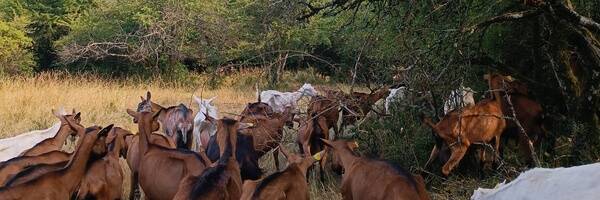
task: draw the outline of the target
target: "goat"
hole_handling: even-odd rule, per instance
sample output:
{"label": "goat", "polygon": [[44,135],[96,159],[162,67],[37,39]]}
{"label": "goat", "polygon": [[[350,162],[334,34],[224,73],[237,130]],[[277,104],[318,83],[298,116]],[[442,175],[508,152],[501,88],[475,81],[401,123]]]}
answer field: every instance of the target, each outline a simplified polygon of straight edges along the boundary
{"label": "goat", "polygon": [[389,95],[390,91],[387,87],[385,87],[378,90],[370,92],[370,94],[358,92],[353,92],[349,95],[345,95],[345,98],[342,99],[344,106],[342,109],[342,123],[340,129],[348,125],[353,124],[357,121],[365,116],[372,110],[372,106],[380,99]]}
{"label": "goat", "polygon": [[[55,113],[55,116],[61,120],[61,127],[55,136],[44,140],[40,142],[34,146],[30,149],[26,150],[22,155],[25,156],[34,156],[42,154],[48,152],[56,150],[60,150],[65,142],[68,136],[79,136],[68,127],[68,125],[64,119],[60,117],[60,114]],[[72,115],[64,115],[65,118],[71,118],[80,124],[81,119],[80,112]]]}
{"label": "goat", "polygon": [[[309,116],[300,123],[300,124],[296,141],[299,147],[300,154],[310,154],[310,152],[319,152],[325,149],[321,139],[329,139],[327,122],[326,118],[322,116],[318,116],[314,114],[311,116]],[[321,182],[324,182],[324,164],[325,159],[319,161],[319,172]]]}
{"label": "goat", "polygon": [[274,90],[268,90],[260,92],[260,97],[263,101],[265,103],[272,107],[275,113],[283,113],[287,107],[291,107],[294,111],[297,107],[297,102],[304,96],[315,96],[319,93],[315,89],[311,84],[305,83],[301,88],[294,92],[281,92]]}
{"label": "goat", "polygon": [[291,107],[287,107],[284,113],[277,113],[273,114],[273,117],[258,116],[254,116],[248,117],[240,121],[247,123],[253,123],[255,126],[240,130],[240,133],[243,134],[252,136],[255,150],[258,154],[259,157],[261,157],[271,150],[275,149],[273,152],[273,156],[275,163],[276,169],[279,170],[278,154],[278,150],[274,148],[276,148],[283,137],[283,127],[287,121],[289,121],[292,115]]}
{"label": "goat", "polygon": [[[58,200],[69,199],[75,191],[87,169],[88,163],[90,163],[90,156],[95,149],[100,151],[102,150],[107,151],[104,140],[113,126],[112,124],[100,130],[91,131],[86,133],[84,128],[77,123],[66,119],[70,127],[82,135],[82,141],[69,162],[66,166],[58,170],[47,173],[35,179],[17,185],[0,188],[0,199],[6,200],[13,199],[56,199]],[[101,141],[99,144],[95,141]]]}
{"label": "goat", "polygon": [[[146,103],[139,112],[127,109],[127,113],[133,117],[138,123],[139,135],[139,148],[138,152],[139,162],[135,171],[138,181],[145,194],[148,199],[167,200],[173,199],[177,191],[179,185],[182,179],[190,174],[193,175],[199,175],[208,165],[202,157],[198,153],[182,149],[170,149],[149,142],[149,137],[153,131],[160,128],[158,119],[163,109],[156,112],[151,112],[151,103]],[[150,94],[148,93],[146,98],[147,102],[151,102]]]}
{"label": "goat", "polygon": [[320,127],[321,132],[325,135],[326,138],[329,138],[329,129],[334,128],[334,133],[337,137],[339,130],[337,127],[340,115],[340,107],[337,101],[332,97],[319,96],[315,96],[311,98],[307,111],[308,116],[312,116],[312,118],[318,117],[322,120],[324,120],[324,123],[318,123]]}
{"label": "goat", "polygon": [[279,146],[280,150],[288,160],[288,167],[283,171],[272,174],[260,180],[254,181],[245,181],[243,185],[243,191],[241,199],[243,200],[260,199],[293,199],[304,200],[309,199],[309,191],[306,177],[308,169],[314,162],[320,160],[322,152],[317,153],[313,156],[307,156],[311,154],[303,155],[290,154],[283,146]]}
{"label": "goat", "polygon": [[405,86],[399,86],[401,87],[390,89],[389,90],[390,94],[386,97],[384,106],[386,114],[389,114],[391,110],[390,105],[391,104],[398,101],[406,98],[406,94],[405,93],[407,89]]}
{"label": "goat", "polygon": [[[465,154],[469,146],[474,143],[487,143],[494,139],[494,149],[497,155],[499,149],[500,137],[506,126],[506,122],[503,116],[500,92],[497,90],[501,88],[502,81],[511,80],[511,78],[502,76],[497,74],[487,75],[484,77],[489,81],[494,97],[493,99],[484,99],[473,106],[465,107],[457,113],[452,115],[447,115],[439,122],[435,125],[428,117],[423,120],[449,147],[451,151],[451,155],[449,159],[444,165],[442,169],[443,175],[448,176],[450,172],[458,164]],[[434,156],[433,150],[429,160]],[[439,147],[434,146],[434,150]]]}
{"label": "goat", "polygon": [[[262,171],[260,167],[258,162],[259,158],[259,153],[255,150],[253,138],[251,135],[238,134],[237,138],[236,147],[236,156],[238,163],[240,167],[242,180],[254,180],[259,179],[262,175]],[[206,152],[211,161],[216,161],[220,158],[220,154],[219,150],[220,146],[217,142],[217,139],[215,135],[212,135],[208,143]]]}
{"label": "goat", "polygon": [[206,118],[217,125],[216,139],[219,146],[220,157],[216,165],[207,169],[200,175],[190,175],[183,180],[174,199],[178,200],[189,199],[193,200],[200,199],[222,199],[239,200],[242,192],[242,182],[240,174],[240,168],[236,158],[236,147],[238,130],[248,125],[245,123],[241,123],[232,119],[226,119],[216,120],[210,117]]}
{"label": "goat", "polygon": [[370,159],[357,156],[352,150],[358,146],[356,142],[352,141],[340,140],[333,141],[323,140],[324,144],[327,146],[325,151],[332,153],[332,161],[337,161],[337,163],[332,163],[345,170],[342,176],[341,191],[343,199],[366,199],[370,200],[387,199],[401,199],[412,200],[416,199],[425,200],[429,199],[422,176],[414,176],[409,172],[399,167],[384,161]]}
{"label": "goat", "polygon": [[92,163],[82,180],[77,193],[77,199],[89,199],[89,198],[110,200],[119,199],[125,199],[129,197],[122,197],[123,183],[123,176],[119,160],[120,155],[125,155],[127,149],[127,145],[125,142],[125,137],[132,135],[132,133],[124,129],[115,126],[109,133],[106,140],[109,145],[109,152],[102,158]]}
{"label": "goat", "polygon": [[591,164],[566,168],[556,168],[552,169],[542,168],[535,168],[522,173],[515,179],[508,183],[501,183],[492,189],[486,189],[480,188],[474,191],[471,200],[493,200],[516,199],[534,199],[555,200],[566,199],[589,200],[598,199],[597,191],[600,191],[600,163]]}
{"label": "goat", "polygon": [[[40,142],[46,139],[56,136],[61,127],[62,122],[58,122],[49,128],[44,130],[38,130],[20,134],[16,136],[9,138],[5,138],[0,140],[0,162],[5,161],[20,155],[25,151],[31,148]],[[56,113],[60,115],[68,115],[61,107]]]}
{"label": "goat", "polygon": [[[149,100],[151,96],[151,94],[148,90],[147,94],[147,98],[140,97],[142,101],[138,105],[137,112],[140,112],[143,107],[143,105],[148,104],[152,112],[156,112],[159,110],[163,110],[160,114],[157,119],[162,125],[163,131],[165,135],[172,139],[178,148],[186,149],[190,150],[192,146],[193,130],[194,118],[193,114],[193,110],[189,109],[183,104],[166,108]],[[134,118],[134,122],[136,121]]]}
{"label": "goat", "polygon": [[58,151],[52,151],[36,156],[20,156],[0,163],[0,186],[5,184],[8,179],[23,170],[29,167],[40,164],[46,164],[50,165],[52,164],[61,163],[69,160],[71,154],[56,150]]}
{"label": "goat", "polygon": [[452,91],[451,92],[448,98],[444,103],[444,114],[446,114],[453,110],[459,109],[463,107],[475,105],[475,101],[473,96],[474,92],[471,88],[461,86],[460,88]]}
{"label": "goat", "polygon": [[216,133],[216,126],[206,121],[205,114],[213,118],[218,118],[217,113],[217,109],[212,103],[216,97],[216,96],[206,100],[193,96],[193,99],[197,102],[199,107],[199,111],[196,115],[194,119],[193,138],[194,143],[192,149],[199,152],[203,145],[206,146],[210,137]]}

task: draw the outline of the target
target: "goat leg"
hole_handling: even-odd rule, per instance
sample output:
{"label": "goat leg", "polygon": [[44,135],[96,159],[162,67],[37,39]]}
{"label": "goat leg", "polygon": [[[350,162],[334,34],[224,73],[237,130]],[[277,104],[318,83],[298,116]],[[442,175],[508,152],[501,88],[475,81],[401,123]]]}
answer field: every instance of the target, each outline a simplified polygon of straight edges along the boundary
{"label": "goat leg", "polygon": [[461,161],[465,154],[467,150],[468,146],[467,144],[458,144],[452,149],[452,153],[451,156],[444,166],[443,165],[442,171],[443,175],[448,176],[451,170]]}
{"label": "goat leg", "polygon": [[426,163],[424,167],[422,168],[426,169],[427,169],[427,168],[431,163],[431,161],[432,163],[434,159],[439,153],[439,147],[438,149],[437,145],[434,145],[433,149],[431,151],[429,158]]}

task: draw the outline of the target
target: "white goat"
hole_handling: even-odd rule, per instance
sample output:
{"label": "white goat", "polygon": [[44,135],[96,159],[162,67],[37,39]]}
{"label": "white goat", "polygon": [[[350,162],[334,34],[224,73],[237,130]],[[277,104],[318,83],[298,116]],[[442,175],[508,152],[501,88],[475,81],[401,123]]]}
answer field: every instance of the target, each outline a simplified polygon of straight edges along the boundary
{"label": "white goat", "polygon": [[297,107],[297,101],[301,99],[304,96],[316,96],[318,93],[311,84],[305,83],[300,89],[295,92],[281,92],[274,90],[268,90],[260,92],[260,97],[261,101],[267,104],[272,107],[273,111],[279,113],[283,113],[286,107],[291,107],[294,111]]}
{"label": "white goat", "polygon": [[406,94],[405,95],[406,87],[404,86],[399,87],[394,89],[389,89],[390,92],[388,96],[386,97],[384,106],[386,114],[389,114],[390,110],[390,104],[394,102],[404,99]]}
{"label": "white goat", "polygon": [[[31,148],[40,142],[44,140],[55,136],[58,132],[61,126],[61,122],[59,121],[49,128],[44,130],[36,130],[25,133],[20,134],[13,137],[1,139],[0,142],[0,162],[2,162],[11,159],[20,155],[25,151]],[[54,115],[68,115],[61,107]]]}
{"label": "white goat", "polygon": [[216,133],[216,125],[206,121],[206,115],[216,119],[218,118],[217,109],[212,103],[216,98],[216,96],[209,99],[202,99],[194,95],[193,98],[199,106],[199,110],[194,119],[193,137],[194,139],[192,149],[197,151],[202,145],[202,134],[206,134],[207,138],[208,138]]}
{"label": "white goat", "polygon": [[452,91],[451,92],[448,98],[444,103],[444,114],[446,114],[456,109],[476,104],[473,96],[474,92],[471,88],[467,87],[466,88],[461,86],[460,88]]}
{"label": "white goat", "polygon": [[525,172],[521,174],[514,180],[507,184],[501,183],[493,189],[486,189],[480,188],[475,191],[470,200],[502,200],[525,199],[562,200],[566,199],[587,200],[598,199],[598,191],[600,191],[600,163],[596,163],[585,165],[566,168],[556,168],[552,169],[542,168],[536,168]]}

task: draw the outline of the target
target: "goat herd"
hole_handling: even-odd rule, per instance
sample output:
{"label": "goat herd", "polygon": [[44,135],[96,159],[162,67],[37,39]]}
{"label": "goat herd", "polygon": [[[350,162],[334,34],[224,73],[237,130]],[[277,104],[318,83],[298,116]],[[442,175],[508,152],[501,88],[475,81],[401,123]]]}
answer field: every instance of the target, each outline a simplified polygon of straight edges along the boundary
{"label": "goat herd", "polygon": [[[423,178],[384,161],[362,157],[355,153],[358,144],[353,141],[330,138],[329,130],[334,129],[336,138],[340,133],[337,120],[342,119],[342,126],[355,123],[371,110],[376,101],[387,96],[385,105],[387,113],[389,103],[402,98],[404,87],[394,89],[382,88],[369,94],[357,92],[348,94],[338,91],[322,91],[322,96],[308,83],[295,92],[262,91],[257,102],[249,103],[238,117],[217,119],[217,111],[211,100],[194,97],[199,106],[197,114],[182,104],[170,107],[164,107],[152,101],[150,91],[139,103],[136,110],[126,109],[138,127],[137,134],[113,125],[84,127],[80,123],[80,113],[54,112],[61,122],[47,130],[24,134],[0,141],[3,161],[0,165],[0,199],[133,199],[135,190],[141,190],[146,199],[168,200],[173,199],[309,199],[308,172],[315,164],[322,181],[326,164],[335,172],[342,173],[341,192],[344,199],[429,199]],[[528,97],[526,86],[507,76],[492,74],[486,76],[492,95],[475,104],[469,90],[453,92],[453,96],[460,96],[460,102],[466,101],[461,107],[448,103],[444,106],[447,113],[438,124],[424,116],[424,122],[432,128],[437,142],[427,163],[442,157],[444,175],[448,175],[457,165],[471,144],[492,143],[496,152],[501,152],[501,137],[517,137],[522,147],[531,144],[537,145],[546,134],[543,125],[541,105]],[[300,154],[294,154],[281,145],[285,125],[294,127],[294,122],[298,123],[297,142]],[[272,152],[277,172],[264,176],[257,159]],[[311,96],[305,116],[295,116],[298,100],[304,96]],[[78,138],[75,150],[71,153],[61,151],[63,144],[72,136]],[[132,177],[124,177],[119,159],[126,158]],[[131,194],[123,195],[124,179],[132,180]],[[280,151],[287,159],[287,168],[280,170],[278,155]]]}

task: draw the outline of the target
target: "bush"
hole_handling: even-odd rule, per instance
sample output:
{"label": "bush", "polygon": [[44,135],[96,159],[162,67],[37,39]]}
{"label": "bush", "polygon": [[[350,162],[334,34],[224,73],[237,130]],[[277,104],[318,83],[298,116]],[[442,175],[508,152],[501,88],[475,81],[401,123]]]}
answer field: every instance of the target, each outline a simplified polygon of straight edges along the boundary
{"label": "bush", "polygon": [[32,45],[32,39],[27,36],[26,27],[29,22],[27,18],[23,17],[16,17],[12,20],[10,22],[0,18],[0,76],[6,75],[29,74],[33,72],[33,67],[35,63],[32,54],[29,50]]}

